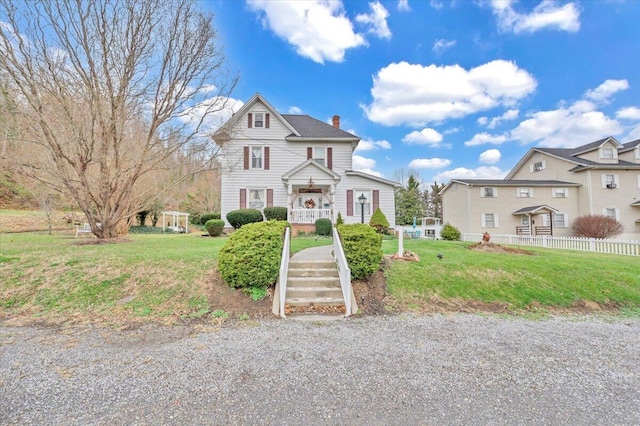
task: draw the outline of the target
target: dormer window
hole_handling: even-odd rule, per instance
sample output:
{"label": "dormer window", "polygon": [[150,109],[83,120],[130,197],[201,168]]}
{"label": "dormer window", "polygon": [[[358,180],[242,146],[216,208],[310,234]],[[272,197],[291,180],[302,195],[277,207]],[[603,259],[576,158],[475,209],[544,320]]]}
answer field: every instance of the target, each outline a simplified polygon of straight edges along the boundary
{"label": "dormer window", "polygon": [[600,158],[603,159],[607,160],[608,159],[614,159],[615,157],[613,148],[602,148],[601,150],[601,154]]}

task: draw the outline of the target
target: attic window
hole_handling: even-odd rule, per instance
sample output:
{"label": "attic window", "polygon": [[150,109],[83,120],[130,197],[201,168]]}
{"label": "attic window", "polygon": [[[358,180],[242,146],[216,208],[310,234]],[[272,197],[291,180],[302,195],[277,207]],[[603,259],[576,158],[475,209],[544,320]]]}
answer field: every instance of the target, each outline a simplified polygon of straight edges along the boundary
{"label": "attic window", "polygon": [[264,127],[264,114],[262,113],[254,113],[254,127]]}
{"label": "attic window", "polygon": [[541,162],[537,162],[535,163],[534,164],[534,171],[539,171],[543,170],[543,163]]}
{"label": "attic window", "polygon": [[601,153],[601,159],[614,159],[614,150],[611,148],[602,148]]}

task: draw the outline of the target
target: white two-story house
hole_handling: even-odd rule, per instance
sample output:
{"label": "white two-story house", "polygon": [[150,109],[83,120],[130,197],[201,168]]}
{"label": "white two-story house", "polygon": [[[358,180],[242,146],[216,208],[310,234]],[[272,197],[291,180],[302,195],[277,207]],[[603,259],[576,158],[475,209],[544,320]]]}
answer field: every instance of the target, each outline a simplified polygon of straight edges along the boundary
{"label": "white two-story house", "polygon": [[288,221],[297,229],[311,231],[317,219],[326,218],[335,223],[339,212],[345,223],[368,223],[375,209],[379,207],[391,225],[395,227],[395,208],[394,189],[401,184],[352,169],[352,155],[361,138],[340,129],[340,116],[334,116],[332,125],[305,115],[280,114],[260,94],[256,94],[237,111],[213,136],[222,151],[221,216],[229,227],[226,215],[233,210],[249,208],[262,209],[273,206],[286,207],[288,211]]}
{"label": "white two-story house", "polygon": [[462,233],[478,233],[515,234],[572,236],[571,224],[577,217],[585,215],[604,215],[617,219],[624,227],[624,233],[616,238],[640,240],[640,140],[622,144],[610,137],[575,148],[531,148],[503,180],[485,180],[453,179],[441,190],[444,221],[456,226]]}

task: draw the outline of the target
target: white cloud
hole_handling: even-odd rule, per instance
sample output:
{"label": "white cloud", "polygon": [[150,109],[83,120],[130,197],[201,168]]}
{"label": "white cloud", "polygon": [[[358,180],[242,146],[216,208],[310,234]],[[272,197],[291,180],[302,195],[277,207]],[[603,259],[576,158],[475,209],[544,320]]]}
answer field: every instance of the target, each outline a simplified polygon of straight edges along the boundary
{"label": "white cloud", "polygon": [[201,126],[201,133],[214,132],[222,125],[231,118],[233,114],[243,106],[244,102],[237,99],[214,96],[204,100],[185,110],[184,114],[180,115],[179,120],[193,128],[198,126],[203,116],[206,116]]}
{"label": "white cloud", "polygon": [[443,7],[443,3],[442,0],[430,0],[430,3],[431,7],[432,7],[439,10],[440,9]]}
{"label": "white cloud", "polygon": [[438,158],[432,158],[428,159],[415,159],[410,162],[408,167],[418,169],[440,169],[448,166],[451,164],[451,160]]}
{"label": "white cloud", "polygon": [[628,108],[623,108],[617,111],[616,113],[616,117],[620,119],[635,120],[640,120],[640,108],[636,107],[626,107]]}
{"label": "white cloud", "polygon": [[298,114],[298,115],[303,113],[303,110],[300,108],[296,106],[290,106],[288,110],[288,114]]}
{"label": "white cloud", "polygon": [[360,140],[356,149],[354,152],[369,151],[380,149],[391,149],[391,145],[388,141],[384,140],[377,141],[369,140]]}
{"label": "white cloud", "polygon": [[486,164],[494,164],[498,162],[501,158],[501,152],[497,149],[490,149],[480,154],[479,159],[480,162]]}
{"label": "white cloud", "polygon": [[356,155],[353,155],[353,161],[352,166],[354,171],[359,171],[370,174],[375,176],[382,177],[382,173],[372,170],[375,166],[376,162],[375,160]]}
{"label": "white cloud", "polygon": [[618,135],[624,130],[618,121],[607,116],[603,113],[595,110],[593,104],[583,101],[579,101],[567,107],[563,106],[555,110],[541,111],[531,114],[514,129],[510,133],[511,139],[519,141],[524,144],[536,143],[544,147],[560,147],[569,148],[574,147],[609,136]]}
{"label": "white cloud", "polygon": [[361,34],[354,32],[352,23],[346,15],[341,1],[326,1],[322,0],[285,2],[281,1],[259,0],[248,0],[247,5],[254,11],[261,12],[263,24],[270,29],[277,35],[295,47],[298,54],[319,63],[326,61],[342,62],[347,49],[354,48],[368,44]]}
{"label": "white cloud", "polygon": [[493,135],[483,132],[484,133],[475,134],[471,140],[464,142],[465,146],[476,146],[486,144],[491,144],[498,145],[504,143],[508,140],[507,136],[503,135]]}
{"label": "white cloud", "polygon": [[386,9],[380,2],[376,0],[375,2],[368,3],[372,13],[366,14],[358,14],[355,18],[357,22],[371,26],[367,32],[374,34],[380,38],[390,39],[392,35],[387,23],[387,19],[390,13]]}
{"label": "white cloud", "polygon": [[489,122],[489,121],[488,117],[484,116],[477,118],[477,123],[484,126],[488,124]]}
{"label": "white cloud", "polygon": [[505,32],[513,32],[517,34],[524,32],[532,33],[539,30],[548,28],[570,32],[577,32],[580,28],[580,12],[578,6],[572,2],[559,6],[555,0],[543,0],[535,7],[531,13],[523,14],[516,12],[512,6],[515,2],[511,0],[492,0],[491,7],[492,5],[494,15],[498,18],[498,25],[500,29]]}
{"label": "white cloud", "polygon": [[407,124],[418,127],[430,122],[438,122],[451,118],[457,118],[502,105],[509,106],[536,90],[537,83],[533,76],[510,61],[495,60],[468,70],[458,65],[446,66],[411,64],[405,62],[393,63],[379,70],[374,79],[371,91],[373,102],[363,108],[368,118],[372,121],[386,125],[394,125]]}
{"label": "white cloud", "polygon": [[[501,122],[506,121],[513,120],[517,118],[519,114],[519,110],[515,109],[510,109],[500,116],[492,118],[490,121],[485,117],[482,117],[477,120],[479,124],[486,124],[489,129],[493,129],[498,126]],[[484,119],[482,123],[479,120]]]}
{"label": "white cloud", "polygon": [[397,7],[399,11],[404,12],[409,12],[411,11],[411,7],[409,5],[408,0],[398,0],[398,5]]}
{"label": "white cloud", "polygon": [[629,89],[629,85],[627,79],[621,80],[608,79],[595,89],[587,91],[584,95],[584,97],[591,100],[595,102],[602,102],[606,103],[613,94],[619,91]]}
{"label": "white cloud", "polygon": [[452,179],[502,179],[506,176],[507,172],[503,171],[499,168],[494,166],[482,166],[475,169],[470,169],[462,167],[442,172],[433,177],[435,181],[446,182]]}
{"label": "white cloud", "polygon": [[456,41],[452,40],[438,39],[434,44],[431,50],[437,53],[441,53],[446,50],[456,45]]}
{"label": "white cloud", "polygon": [[405,136],[402,141],[410,145],[438,145],[443,139],[443,135],[437,131],[431,128],[425,128],[420,131],[413,131]]}

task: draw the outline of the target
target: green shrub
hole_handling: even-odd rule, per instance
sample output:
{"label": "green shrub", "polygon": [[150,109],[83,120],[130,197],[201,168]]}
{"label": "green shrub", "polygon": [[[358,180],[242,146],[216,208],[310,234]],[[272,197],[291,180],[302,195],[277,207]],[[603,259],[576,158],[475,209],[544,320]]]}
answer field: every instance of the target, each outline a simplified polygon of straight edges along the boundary
{"label": "green shrub", "polygon": [[263,215],[259,210],[255,209],[241,209],[239,210],[230,211],[226,216],[227,220],[234,229],[238,229],[244,225],[251,223],[262,222],[263,220]]}
{"label": "green shrub", "polygon": [[[163,232],[162,227],[142,226],[131,226],[129,230],[129,233],[134,234],[162,234]],[[167,230],[164,232],[172,232],[174,231]]]}
{"label": "green shrub", "polygon": [[338,212],[338,215],[336,219],[336,227],[344,224],[344,221],[341,215],[341,212]]}
{"label": "green shrub", "polygon": [[204,226],[205,226],[210,236],[214,236],[215,237],[220,236],[224,227],[225,223],[223,220],[219,219],[214,219],[207,221]]}
{"label": "green shrub", "polygon": [[270,220],[287,221],[287,207],[267,207],[263,209],[264,216],[266,220]]}
{"label": "green shrub", "polygon": [[205,213],[201,215],[200,216],[200,222],[198,222],[202,225],[205,225],[209,220],[220,219],[221,219],[221,214],[219,213]]}
{"label": "green shrub", "polygon": [[315,232],[317,235],[326,236],[330,236],[332,232],[332,223],[330,219],[324,218],[320,218],[315,221]]}
{"label": "green shrub", "polygon": [[461,234],[459,230],[455,227],[448,223],[446,223],[441,230],[440,233],[441,238],[445,240],[455,241],[456,240],[460,240]]}
{"label": "green shrub", "polygon": [[386,233],[390,225],[386,217],[378,206],[374,212],[370,220],[369,225],[376,229],[377,233],[382,234]]}
{"label": "green shrub", "polygon": [[200,213],[190,213],[189,218],[189,222],[194,225],[201,225],[200,217]]}
{"label": "green shrub", "polygon": [[284,244],[283,237],[287,222],[279,221],[269,221],[265,222],[248,224],[237,229],[229,238],[219,252],[218,263],[218,269],[225,282],[235,288],[248,288],[252,287],[267,288],[275,282],[278,276],[282,249]]}
{"label": "green shrub", "polygon": [[350,224],[348,225],[342,225],[337,228],[342,242],[346,258],[351,271],[351,275],[353,279],[365,279],[374,273],[379,267],[383,256],[382,247],[382,235],[378,234],[371,226],[364,224]]}

